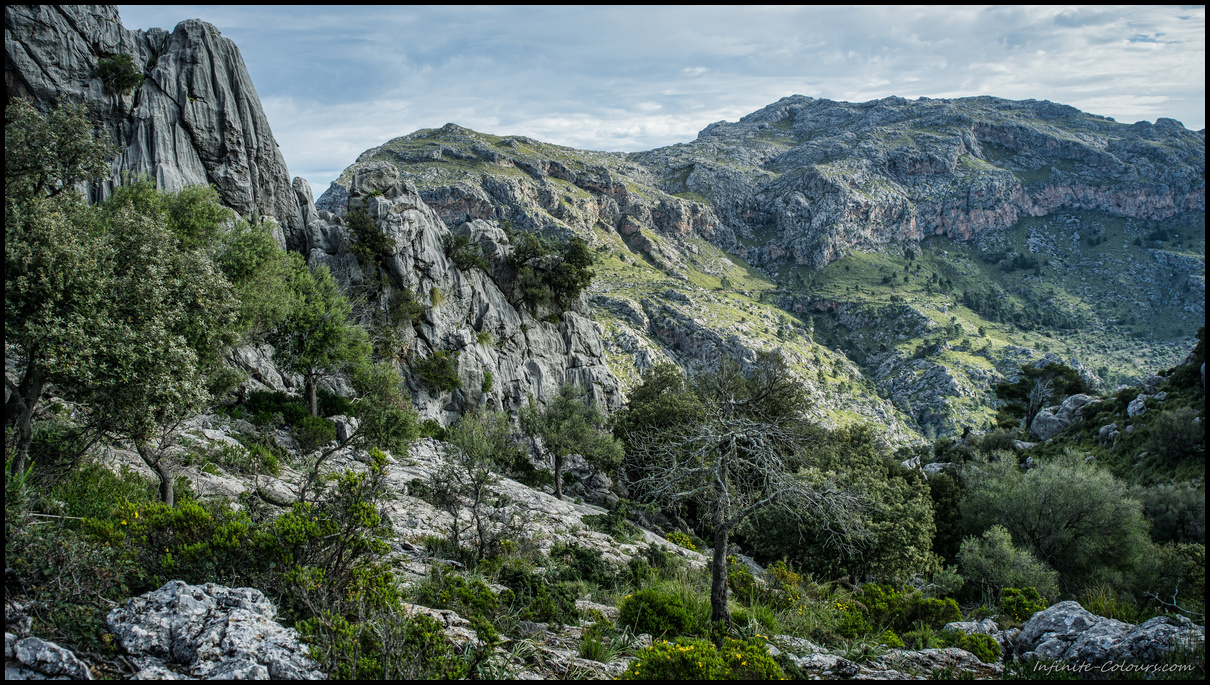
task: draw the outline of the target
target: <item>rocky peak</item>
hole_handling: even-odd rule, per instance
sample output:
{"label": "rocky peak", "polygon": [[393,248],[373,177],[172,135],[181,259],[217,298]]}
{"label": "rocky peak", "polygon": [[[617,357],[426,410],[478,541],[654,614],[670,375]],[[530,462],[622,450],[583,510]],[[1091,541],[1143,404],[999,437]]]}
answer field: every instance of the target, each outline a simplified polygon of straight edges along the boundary
{"label": "rocky peak", "polygon": [[[111,165],[111,178],[92,191],[96,199],[104,199],[124,177],[149,177],[161,190],[172,191],[191,185],[214,184],[225,204],[241,214],[276,218],[283,230],[279,237],[292,248],[302,249],[304,223],[287,168],[238,48],[212,25],[199,20],[183,21],[170,33],[162,29],[131,31],[122,27],[116,6],[14,5],[5,7],[6,97],[24,97],[45,111],[61,103],[84,104],[98,127],[120,150]],[[143,74],[143,81],[128,92],[112,93],[95,73],[99,61],[129,54],[135,69]]]}

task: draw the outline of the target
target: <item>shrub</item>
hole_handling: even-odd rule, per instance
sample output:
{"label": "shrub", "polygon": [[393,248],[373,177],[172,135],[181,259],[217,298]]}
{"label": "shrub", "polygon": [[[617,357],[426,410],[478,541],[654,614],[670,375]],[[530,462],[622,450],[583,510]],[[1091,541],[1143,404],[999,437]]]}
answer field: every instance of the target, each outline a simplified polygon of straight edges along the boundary
{"label": "shrub", "polygon": [[446,234],[443,238],[443,247],[446,255],[456,266],[459,270],[468,271],[473,268],[478,268],[486,272],[490,270],[490,265],[483,255],[480,246],[471,242],[469,236]]}
{"label": "shrub", "polygon": [[910,621],[932,627],[941,627],[948,623],[961,620],[961,613],[956,601],[951,598],[940,599],[936,598],[925,598],[915,595],[910,602],[909,617]]}
{"label": "shrub", "polygon": [[493,373],[489,370],[484,370],[484,374],[481,386],[481,393],[485,394],[490,393],[493,387],[494,381]]}
{"label": "shrub", "polygon": [[885,630],[879,637],[880,642],[889,648],[900,649],[905,646],[904,640],[899,637],[896,633],[891,630]]}
{"label": "shrub", "polygon": [[1012,588],[1006,588],[1001,592],[999,605],[1002,615],[1019,623],[1027,621],[1033,614],[1046,608],[1046,599],[1033,587],[1026,587],[1022,589]]}
{"label": "shrub", "polygon": [[665,535],[665,539],[683,548],[693,551],[697,551],[697,547],[693,542],[689,535],[679,531],[674,531]]}
{"label": "shrub", "polygon": [[727,570],[728,586],[738,599],[747,602],[751,602],[757,589],[757,582],[750,570],[734,556],[727,556],[728,566]]}
{"label": "shrub", "polygon": [[584,240],[576,236],[554,243],[542,239],[534,233],[519,232],[512,235],[513,250],[509,257],[509,264],[515,274],[515,283],[522,297],[530,306],[553,305],[564,307],[587,287],[594,275],[591,268],[593,257]]}
{"label": "shrub", "polygon": [[992,636],[984,634],[973,634],[971,635],[961,635],[954,645],[973,654],[984,663],[992,663],[998,661],[1000,656],[1000,645]]}
{"label": "shrub", "polygon": [[430,357],[413,362],[412,369],[417,375],[423,384],[431,390],[450,392],[461,388],[461,380],[458,376],[458,370],[457,355],[444,350],[434,351]]}
{"label": "shrub", "polygon": [[719,680],[727,678],[727,667],[712,643],[698,639],[679,639],[675,642],[660,642],[640,651],[621,678],[627,680]]}
{"label": "shrub", "polygon": [[686,609],[678,596],[651,589],[645,589],[626,596],[620,604],[619,625],[630,627],[637,633],[646,633],[656,636],[668,634],[681,635],[692,632],[695,622],[690,612]]}
{"label": "shrub", "polygon": [[850,639],[869,633],[871,629],[864,613],[853,602],[835,602],[834,607],[839,613],[833,629],[837,635]]}
{"label": "shrub", "polygon": [[135,67],[133,57],[129,54],[122,53],[109,57],[101,58],[93,71],[93,77],[100,78],[104,84],[107,91],[113,94],[126,94],[142,83],[144,78],[143,74]]}
{"label": "shrub", "polygon": [[551,549],[550,557],[564,565],[559,574],[560,578],[570,581],[586,581],[605,587],[613,587],[618,583],[619,576],[615,567],[605,561],[600,550],[572,544],[557,544]]}
{"label": "shrub", "polygon": [[1040,561],[1028,550],[1018,548],[1012,544],[1011,537],[1006,529],[997,525],[988,529],[981,538],[967,538],[962,544],[958,557],[965,576],[982,587],[986,595],[993,596],[1000,587],[1031,587],[1040,588],[1041,592],[1052,597],[1057,595],[1057,574]]}
{"label": "shrub", "polygon": [[295,423],[300,452],[307,453],[315,451],[336,439],[336,430],[335,423],[330,419],[305,415]]}
{"label": "shrub", "polygon": [[498,581],[514,593],[513,607],[521,610],[521,617],[526,620],[545,622],[561,625],[578,621],[579,613],[575,606],[576,595],[567,583],[553,583],[547,578],[533,572],[514,563],[509,563],[500,570]]}
{"label": "shrub", "polygon": [[726,678],[730,680],[780,680],[785,677],[777,663],[769,654],[764,641],[758,639],[740,640],[726,639],[721,649],[724,665],[728,671]]}

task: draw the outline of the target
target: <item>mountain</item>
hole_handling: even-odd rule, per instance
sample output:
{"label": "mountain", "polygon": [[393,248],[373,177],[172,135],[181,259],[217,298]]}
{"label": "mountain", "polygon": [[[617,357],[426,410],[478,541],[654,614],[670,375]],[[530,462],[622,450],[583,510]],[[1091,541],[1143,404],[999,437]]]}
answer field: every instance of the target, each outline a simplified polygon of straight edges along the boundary
{"label": "mountain", "polygon": [[633,154],[582,151],[515,136],[481,134],[453,124],[415,132],[366,151],[316,202],[321,209],[344,212],[351,176],[368,164],[390,163],[449,225],[484,219],[528,230],[579,234],[596,249],[598,277],[590,300],[595,320],[603,326],[611,366],[627,388],[656,361],[669,360],[688,367],[722,353],[751,358],[758,349],[780,348],[811,387],[819,416],[839,423],[860,417],[888,427],[891,440],[992,426],[994,383],[1016,376],[1022,364],[1045,357],[1067,362],[1101,385],[1136,380],[1181,360],[1204,313],[1204,132],[1190,132],[1173,120],[1124,125],[1056,103],[978,98],[908,101],[897,97],[855,105],[793,95],[735,122],[711,124],[692,142]]}

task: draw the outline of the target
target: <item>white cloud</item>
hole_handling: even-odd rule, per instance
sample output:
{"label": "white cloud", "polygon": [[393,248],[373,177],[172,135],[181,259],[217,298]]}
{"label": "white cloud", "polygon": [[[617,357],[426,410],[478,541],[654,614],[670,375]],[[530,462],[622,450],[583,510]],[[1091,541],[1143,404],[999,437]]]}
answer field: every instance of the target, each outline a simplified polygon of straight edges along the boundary
{"label": "white cloud", "polygon": [[564,145],[607,150],[639,150],[690,140],[709,122],[734,119],[792,93],[843,100],[866,100],[889,95],[943,97],[982,95],[1055,100],[1125,121],[1169,115],[1196,129],[1205,126],[1205,8],[1133,7],[860,7],[681,8],[677,7],[367,7],[314,8],[121,6],[127,27],[171,26],[180,19],[198,16],[214,23],[240,46],[291,170],[323,187],[364,150],[415,129],[453,122],[478,130],[526,135]]}

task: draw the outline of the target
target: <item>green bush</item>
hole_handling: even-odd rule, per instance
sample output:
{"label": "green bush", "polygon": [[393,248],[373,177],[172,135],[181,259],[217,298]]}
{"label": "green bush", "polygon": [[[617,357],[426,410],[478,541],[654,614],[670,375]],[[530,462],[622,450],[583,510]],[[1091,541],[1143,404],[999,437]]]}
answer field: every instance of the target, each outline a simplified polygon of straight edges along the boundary
{"label": "green bush", "polygon": [[1018,623],[1022,623],[1028,620],[1033,614],[1046,608],[1046,599],[1033,587],[1026,587],[1022,589],[1012,588],[1004,588],[1000,595],[999,607],[1002,615]]}
{"label": "green bush", "polygon": [[471,242],[469,236],[446,234],[442,241],[445,254],[456,266],[459,270],[466,271],[476,268],[486,271],[490,271],[490,265],[482,253],[480,246]]}
{"label": "green bush", "polygon": [[614,587],[619,579],[619,574],[614,566],[605,561],[600,550],[577,545],[559,543],[551,549],[550,557],[560,563],[559,578],[569,581],[584,581],[608,588]]}
{"label": "green bush", "polygon": [[336,430],[335,423],[329,419],[307,415],[302,417],[295,423],[296,427],[299,448],[302,453],[309,453],[315,451],[336,439]]}
{"label": "green bush", "polygon": [[511,591],[505,590],[505,596],[501,598],[491,591],[482,580],[475,580],[468,583],[463,577],[450,571],[443,564],[435,563],[431,566],[429,578],[417,590],[417,602],[428,607],[454,610],[466,617],[477,616],[492,617],[497,613],[502,599],[506,603],[513,598]]}
{"label": "green bush", "polygon": [[870,632],[872,628],[867,621],[865,613],[853,602],[838,601],[834,603],[834,608],[838,614],[833,630],[838,635],[845,638],[852,639]]}
{"label": "green bush", "polygon": [[727,570],[728,586],[737,599],[746,602],[751,602],[757,590],[757,581],[749,569],[739,560],[733,556],[728,556],[728,566]]}
{"label": "green bush", "polygon": [[414,361],[412,365],[412,369],[423,384],[431,390],[451,392],[460,388],[462,384],[458,374],[457,355],[444,350],[434,351],[430,357]]}
{"label": "green bush", "polygon": [[720,650],[706,640],[681,638],[673,642],[660,642],[641,651],[621,678],[625,680],[780,680],[785,678],[784,672],[776,660],[769,655],[764,642],[758,639],[738,640],[726,638]]}
{"label": "green bush", "polygon": [[521,611],[521,617],[526,620],[552,623],[557,625],[574,624],[579,620],[579,613],[575,606],[576,595],[567,582],[552,582],[544,576],[537,574],[515,562],[510,562],[500,569],[497,581],[513,592],[514,597],[512,606]]}
{"label": "green bush", "polygon": [[712,643],[703,640],[682,638],[672,642],[660,642],[640,651],[620,679],[628,680],[721,680],[727,678],[727,667]]}
{"label": "green bush", "polygon": [[697,551],[697,549],[689,535],[678,531],[669,532],[665,537],[665,539],[683,548],[693,551]]}
{"label": "green bush", "polygon": [[905,645],[904,640],[899,637],[893,630],[885,630],[879,637],[879,641],[887,647],[895,649],[902,649]]}
{"label": "green bush", "polygon": [[962,620],[961,613],[956,601],[951,598],[924,598],[915,594],[910,601],[908,620],[914,623],[927,625],[931,627],[941,627],[948,623]]}
{"label": "green bush", "polygon": [[1008,531],[1003,526],[995,525],[984,532],[981,538],[970,537],[963,541],[957,558],[964,574],[971,582],[982,587],[986,596],[993,597],[998,589],[1005,587],[1036,587],[1048,596],[1057,596],[1057,574],[1036,558],[1029,550],[1016,547]]}
{"label": "green bush", "polygon": [[724,665],[728,672],[726,679],[733,680],[779,680],[784,679],[783,671],[769,653],[764,641],[755,638],[743,641],[730,639],[725,640],[721,649]]}
{"label": "green bush", "polygon": [[992,636],[984,634],[973,634],[971,635],[961,635],[954,645],[973,654],[984,663],[994,663],[1000,659],[1000,645]]}
{"label": "green bush", "polygon": [[630,627],[637,633],[647,633],[657,637],[668,634],[681,635],[692,633],[695,627],[695,620],[691,613],[687,610],[678,596],[651,589],[645,589],[626,596],[620,604],[619,625]]}
{"label": "green bush", "polygon": [[565,307],[589,285],[594,275],[591,268],[593,257],[584,240],[576,236],[557,242],[548,241],[531,232],[516,232],[511,235],[513,249],[508,260],[509,266],[514,270],[516,287],[524,301],[531,306],[553,306]]}
{"label": "green bush", "polygon": [[106,90],[112,94],[126,94],[142,83],[144,78],[143,74],[135,67],[133,57],[129,54],[122,53],[109,57],[101,58],[93,71],[93,77],[101,79],[105,86]]}

